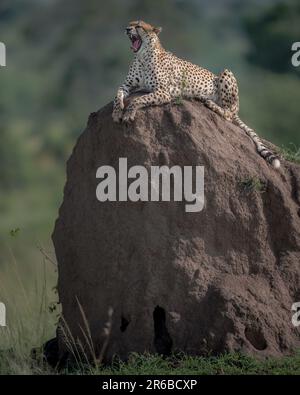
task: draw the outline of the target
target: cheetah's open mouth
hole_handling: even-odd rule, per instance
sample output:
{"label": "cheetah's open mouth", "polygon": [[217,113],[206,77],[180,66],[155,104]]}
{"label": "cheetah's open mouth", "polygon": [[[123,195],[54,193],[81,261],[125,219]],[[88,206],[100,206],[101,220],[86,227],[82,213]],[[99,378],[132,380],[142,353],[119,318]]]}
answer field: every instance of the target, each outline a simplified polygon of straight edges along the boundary
{"label": "cheetah's open mouth", "polygon": [[131,47],[132,48],[134,52],[138,52],[142,44],[142,40],[140,36],[137,34],[129,34],[129,38],[130,38],[132,44]]}

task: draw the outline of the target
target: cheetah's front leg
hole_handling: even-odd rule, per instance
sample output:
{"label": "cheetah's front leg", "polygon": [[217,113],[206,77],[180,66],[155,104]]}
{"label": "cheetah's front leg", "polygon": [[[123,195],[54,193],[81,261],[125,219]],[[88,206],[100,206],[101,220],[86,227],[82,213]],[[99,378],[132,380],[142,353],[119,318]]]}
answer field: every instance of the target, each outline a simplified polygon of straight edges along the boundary
{"label": "cheetah's front leg", "polygon": [[120,87],[117,93],[117,95],[114,101],[113,108],[112,117],[114,121],[115,122],[119,122],[122,118],[123,111],[124,107],[124,99],[129,96],[130,91],[130,87],[125,84],[121,87]]}
{"label": "cheetah's front leg", "polygon": [[162,89],[158,89],[158,90],[142,96],[134,98],[127,107],[123,116],[123,121],[126,122],[133,121],[135,117],[137,110],[141,108],[153,105],[159,105],[170,102],[171,98],[170,94]]}

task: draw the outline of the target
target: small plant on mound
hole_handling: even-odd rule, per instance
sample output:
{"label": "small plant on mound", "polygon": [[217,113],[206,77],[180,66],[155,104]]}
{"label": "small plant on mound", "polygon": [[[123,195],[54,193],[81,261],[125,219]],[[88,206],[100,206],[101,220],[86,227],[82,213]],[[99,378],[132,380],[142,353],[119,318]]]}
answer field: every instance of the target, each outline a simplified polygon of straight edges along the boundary
{"label": "small plant on mound", "polygon": [[181,87],[181,91],[180,95],[176,97],[174,103],[177,105],[182,105],[183,103],[183,94],[187,86],[187,79],[186,72],[183,72],[182,75]]}
{"label": "small plant on mound", "polygon": [[177,96],[174,101],[175,105],[182,105],[183,104],[183,100],[181,96]]}
{"label": "small plant on mound", "polygon": [[258,178],[259,177],[253,176],[255,177],[250,177],[243,180],[240,180],[239,184],[241,188],[244,193],[250,193],[254,191],[261,193],[262,193],[266,192],[267,186],[266,182],[263,181]]}

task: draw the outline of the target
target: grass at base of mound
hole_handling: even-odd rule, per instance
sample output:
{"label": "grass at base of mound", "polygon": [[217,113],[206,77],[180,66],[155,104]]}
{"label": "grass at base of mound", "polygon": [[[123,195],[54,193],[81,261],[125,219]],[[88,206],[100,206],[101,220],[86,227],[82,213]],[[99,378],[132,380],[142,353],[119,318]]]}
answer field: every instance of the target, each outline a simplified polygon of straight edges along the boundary
{"label": "grass at base of mound", "polygon": [[42,360],[34,361],[30,358],[20,358],[11,351],[7,353],[3,352],[0,353],[0,374],[26,374],[39,375],[44,374],[85,375],[300,375],[300,351],[293,356],[278,358],[270,358],[262,360],[236,353],[226,354],[216,357],[193,357],[183,354],[166,358],[156,355],[144,354],[142,355],[133,353],[127,362],[123,362],[116,360],[110,365],[106,367],[102,366],[96,367],[90,365],[82,366],[77,369],[65,369],[59,372],[50,369]]}
{"label": "grass at base of mound", "polygon": [[155,355],[146,355],[132,354],[127,362],[118,362],[107,368],[99,369],[97,374],[138,375],[142,374],[151,375],[236,375],[255,374],[284,375],[300,375],[300,351],[293,356],[276,359],[274,358],[261,361],[256,360],[255,358],[236,353],[230,354],[226,354],[216,357],[201,357],[182,355],[165,358]]}

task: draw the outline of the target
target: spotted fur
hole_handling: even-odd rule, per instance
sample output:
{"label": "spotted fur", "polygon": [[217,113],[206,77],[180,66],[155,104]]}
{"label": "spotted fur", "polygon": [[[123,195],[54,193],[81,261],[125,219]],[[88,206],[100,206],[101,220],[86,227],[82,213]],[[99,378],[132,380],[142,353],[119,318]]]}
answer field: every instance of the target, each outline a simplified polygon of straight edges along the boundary
{"label": "spotted fur", "polygon": [[[158,35],[161,29],[141,21],[135,21],[130,23],[126,30],[132,44],[135,55],[124,83],[118,90],[114,103],[113,120],[117,122],[128,122],[134,120],[137,110],[147,106],[168,103],[178,97],[199,99],[209,108],[227,120],[237,125],[246,132],[255,144],[258,152],[263,158],[275,168],[280,168],[279,158],[269,150],[254,131],[241,121],[238,115],[239,109],[239,96],[237,82],[232,72],[226,69],[218,75],[187,61],[180,59],[162,47]],[[136,90],[142,90],[149,93],[133,98],[125,110],[123,100]]]}

